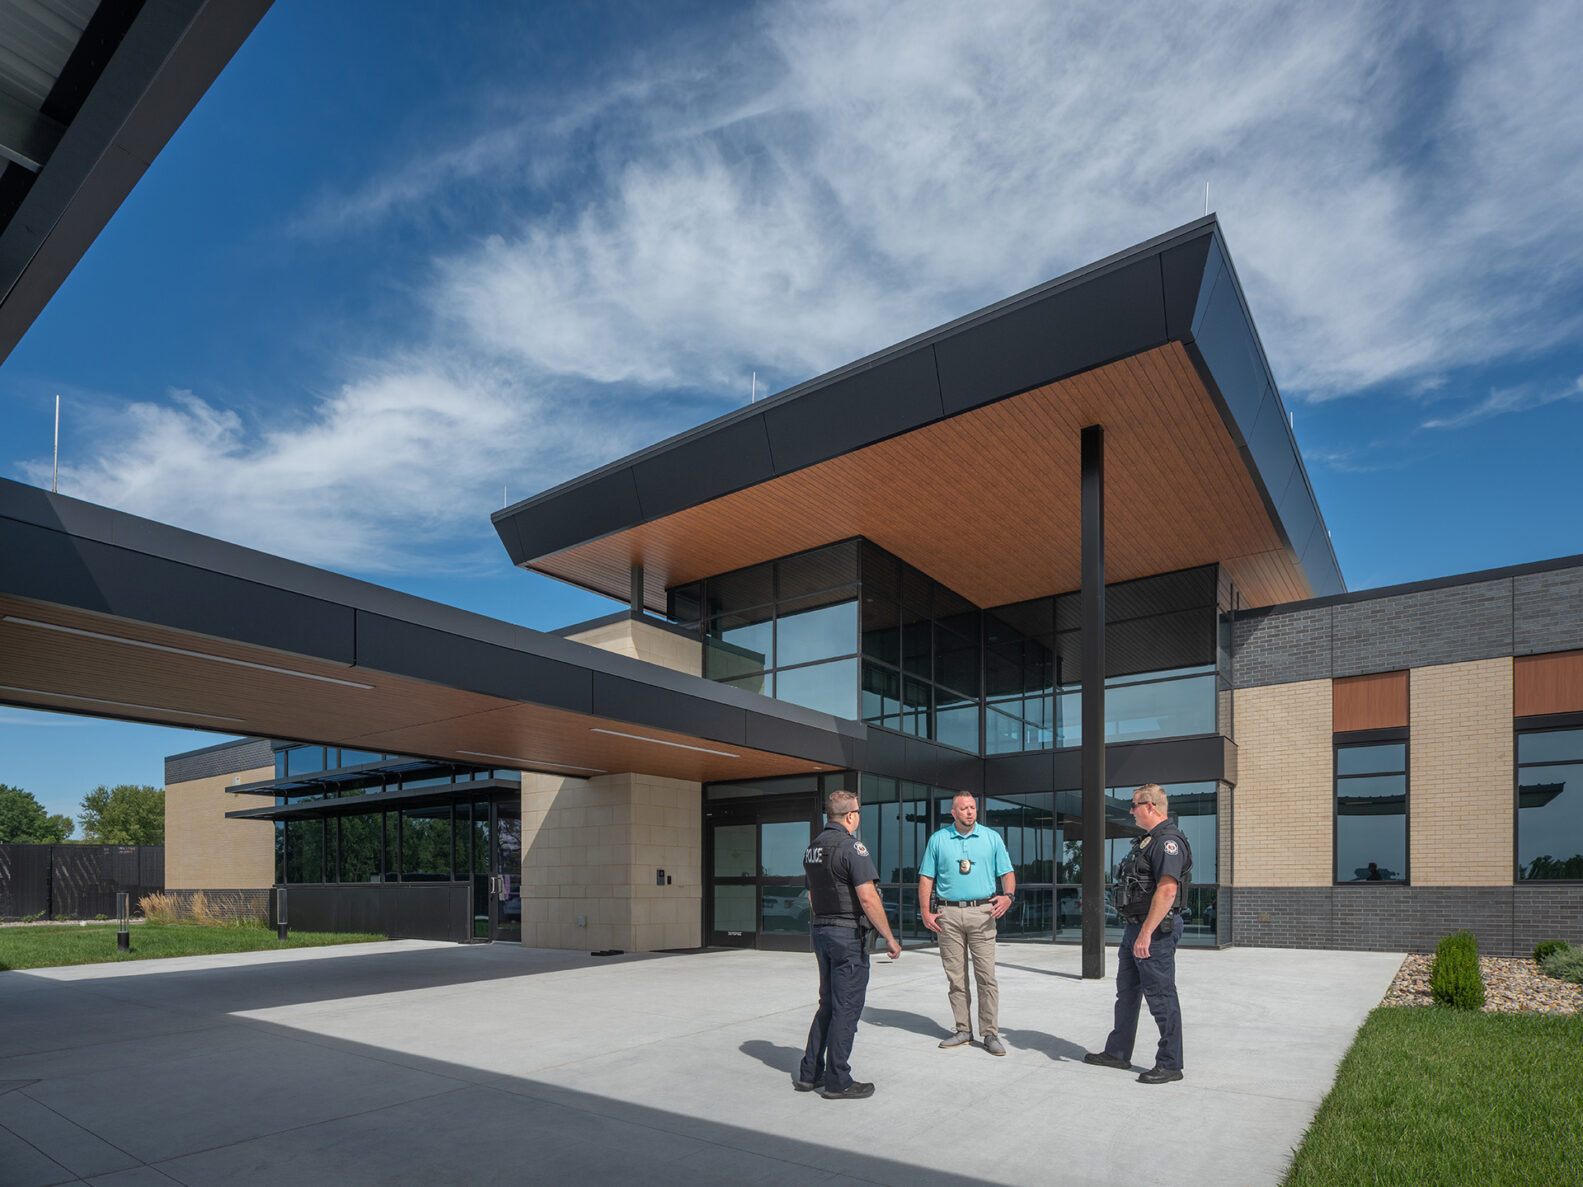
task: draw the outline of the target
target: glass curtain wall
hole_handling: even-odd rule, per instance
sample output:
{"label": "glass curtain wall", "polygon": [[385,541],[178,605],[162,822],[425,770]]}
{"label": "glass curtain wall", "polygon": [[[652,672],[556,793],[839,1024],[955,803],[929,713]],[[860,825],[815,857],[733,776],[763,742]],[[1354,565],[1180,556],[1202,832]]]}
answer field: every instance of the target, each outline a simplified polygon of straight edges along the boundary
{"label": "glass curtain wall", "polygon": [[880,891],[894,934],[905,947],[929,943],[934,938],[923,925],[917,909],[918,866],[930,834],[949,823],[952,791],[918,783],[865,774],[860,779],[862,814],[861,836],[869,848],[880,876]]}
{"label": "glass curtain wall", "polygon": [[858,673],[858,542],[850,540],[669,590],[668,614],[679,625],[699,633],[703,641],[704,677],[846,718],[856,716]]}
{"label": "glass curtain wall", "polygon": [[[1210,566],[1106,587],[1106,742],[1217,733],[1222,724],[1229,730],[1229,643],[1226,639],[1226,671],[1219,670],[1222,637],[1218,568]],[[992,755],[1081,745],[1081,595],[1070,593],[991,609],[985,612],[985,753]]]}
{"label": "glass curtain wall", "polygon": [[276,822],[277,881],[287,884],[352,883],[388,881],[419,882],[465,882],[486,867],[488,856],[477,848],[487,843],[488,803],[470,805],[466,802]]}
{"label": "glass curtain wall", "polygon": [[[1017,897],[999,929],[1003,938],[1081,940],[1083,857],[1081,792],[1073,790],[985,798],[980,819],[1003,835],[1017,876]],[[1214,782],[1166,784],[1170,814],[1189,841],[1194,860],[1186,903],[1184,943],[1212,946],[1216,936],[1218,785]],[[1132,788],[1108,788],[1106,806],[1105,881],[1108,888],[1114,882],[1116,869],[1139,832],[1129,816]],[[1108,941],[1118,941],[1124,924],[1112,907],[1107,888],[1105,910]]]}
{"label": "glass curtain wall", "polygon": [[1549,880],[1583,881],[1583,728],[1518,731],[1516,738],[1517,850],[1517,878],[1524,881]]}

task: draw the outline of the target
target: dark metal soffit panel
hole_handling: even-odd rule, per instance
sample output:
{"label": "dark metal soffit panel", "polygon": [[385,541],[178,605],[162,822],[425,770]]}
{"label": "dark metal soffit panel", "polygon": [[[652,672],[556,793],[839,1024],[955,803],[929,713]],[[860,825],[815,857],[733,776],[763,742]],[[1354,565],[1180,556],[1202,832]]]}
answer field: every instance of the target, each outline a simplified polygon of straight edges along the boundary
{"label": "dark metal soffit panel", "polygon": [[[654,520],[945,419],[1176,340],[1182,342],[1237,446],[1294,564],[1308,560],[1306,575],[1317,595],[1345,589],[1325,532],[1321,547],[1313,527],[1323,522],[1215,216],[1207,217],[655,445],[493,514],[492,520],[514,564],[520,565]],[[600,590],[610,596],[625,596],[626,590]]]}
{"label": "dark metal soffit panel", "polygon": [[760,743],[797,744],[799,758],[836,765],[867,735],[865,726],[541,632],[502,622],[0,478],[0,597],[25,599],[32,604],[105,616],[104,635],[113,637],[115,620],[190,633],[208,639],[324,661],[355,671],[381,672],[464,693],[640,725],[745,747],[750,732]]}
{"label": "dark metal soffit panel", "polygon": [[46,99],[38,118],[49,134],[41,143],[48,149],[29,157],[37,172],[14,162],[6,167],[0,193],[0,362],[11,352],[160,151],[271,6],[267,0],[106,0],[89,24],[50,97],[66,110],[58,110]]}

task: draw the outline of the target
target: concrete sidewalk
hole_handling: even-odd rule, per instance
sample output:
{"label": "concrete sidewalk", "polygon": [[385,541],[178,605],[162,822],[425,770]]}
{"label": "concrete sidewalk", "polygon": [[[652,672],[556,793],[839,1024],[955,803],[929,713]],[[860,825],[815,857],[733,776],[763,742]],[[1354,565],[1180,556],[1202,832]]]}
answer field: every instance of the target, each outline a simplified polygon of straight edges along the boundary
{"label": "concrete sidewalk", "polygon": [[[0,974],[0,1186],[31,1187],[82,1180],[125,1187],[159,1184],[679,1183],[1130,1183],[1159,1173],[1176,1185],[1277,1183],[1365,1013],[1381,999],[1400,960],[1399,955],[1254,949],[1181,952],[1178,977],[1185,1021],[1186,1080],[1154,1088],[1079,1061],[1109,1030],[1113,984],[1080,981],[1077,948],[1003,943],[999,965],[1006,1058],[935,1047],[951,1025],[943,975],[933,950],[909,951],[895,964],[876,958],[853,1071],[879,1085],[870,1101],[830,1102],[791,1089],[818,984],[812,956],[742,951],[603,959],[515,947],[393,943]],[[1156,1032],[1144,1011],[1137,1062],[1150,1065]]]}

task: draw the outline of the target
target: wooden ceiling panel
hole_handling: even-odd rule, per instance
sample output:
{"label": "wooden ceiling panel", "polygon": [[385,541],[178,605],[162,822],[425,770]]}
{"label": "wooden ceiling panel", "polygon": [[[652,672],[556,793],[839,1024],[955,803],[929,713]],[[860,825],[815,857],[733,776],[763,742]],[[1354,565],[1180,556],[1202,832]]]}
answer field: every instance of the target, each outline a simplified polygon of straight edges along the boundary
{"label": "wooden ceiling panel", "polygon": [[[798,759],[669,732],[459,690],[412,679],[11,598],[0,598],[0,702],[246,735],[317,742],[480,764],[491,761],[477,755],[502,756],[496,765],[574,774],[636,772],[702,782],[830,769]],[[226,659],[278,669],[237,666]]]}
{"label": "wooden ceiling panel", "polygon": [[624,591],[631,565],[644,566],[649,606],[662,607],[665,588],[861,534],[982,606],[994,606],[1080,587],[1080,430],[1096,422],[1106,428],[1106,578],[1113,582],[1217,562],[1224,563],[1250,606],[1309,598],[1311,588],[1281,540],[1242,458],[1181,344],[1171,344],[937,423],[625,531],[533,561],[529,567],[591,588]]}

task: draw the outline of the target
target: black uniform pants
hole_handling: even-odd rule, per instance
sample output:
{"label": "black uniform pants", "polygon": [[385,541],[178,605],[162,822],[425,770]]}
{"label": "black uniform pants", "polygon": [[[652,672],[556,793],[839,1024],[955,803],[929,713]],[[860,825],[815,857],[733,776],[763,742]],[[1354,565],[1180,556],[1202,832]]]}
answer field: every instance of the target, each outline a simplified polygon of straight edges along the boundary
{"label": "black uniform pants", "polygon": [[1181,1019],[1175,981],[1175,954],[1183,929],[1182,917],[1178,915],[1169,934],[1163,937],[1157,933],[1151,940],[1149,958],[1139,960],[1133,953],[1133,945],[1140,931],[1140,923],[1128,923],[1121,937],[1116,977],[1117,995],[1114,1012],[1114,1027],[1105,1044],[1105,1053],[1131,1061],[1138,1022],[1140,997],[1146,1001],[1159,1029],[1160,1035],[1154,1067],[1180,1070],[1183,1065]]}
{"label": "black uniform pants", "polygon": [[853,1082],[849,1063],[856,1027],[865,1002],[869,973],[869,955],[864,940],[867,932],[852,927],[813,926],[812,939],[820,976],[819,1007],[811,1026],[799,1074],[801,1081],[812,1082],[823,1076],[827,1091],[845,1091]]}

